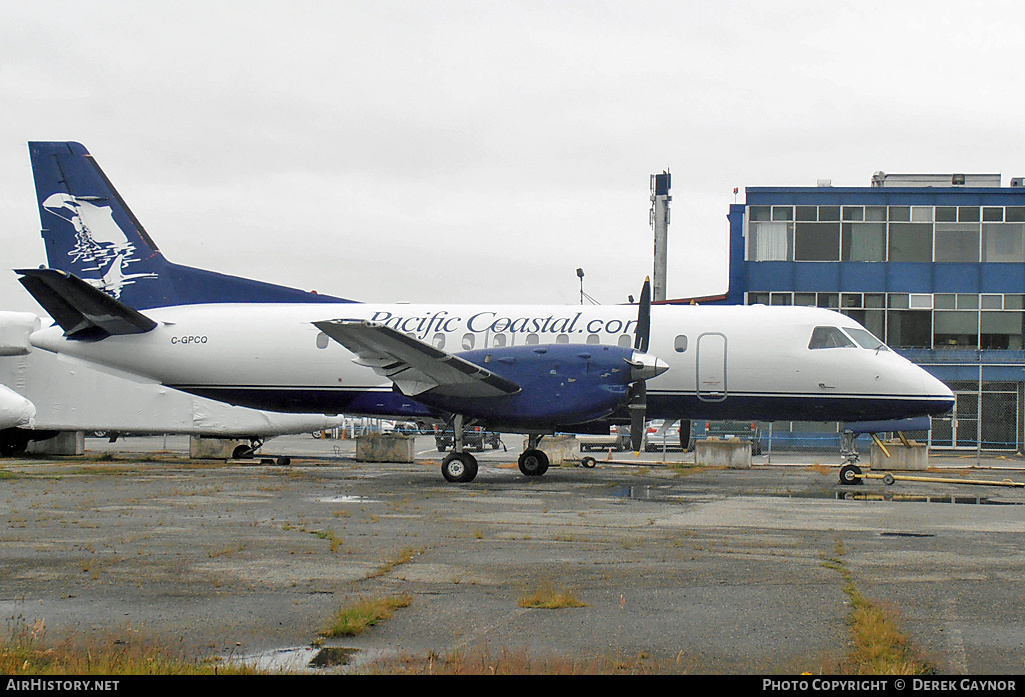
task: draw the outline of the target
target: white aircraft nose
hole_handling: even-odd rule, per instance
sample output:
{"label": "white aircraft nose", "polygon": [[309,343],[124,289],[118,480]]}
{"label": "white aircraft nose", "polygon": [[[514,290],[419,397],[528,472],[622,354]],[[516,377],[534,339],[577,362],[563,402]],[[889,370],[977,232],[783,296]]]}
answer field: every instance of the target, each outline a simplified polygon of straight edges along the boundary
{"label": "white aircraft nose", "polygon": [[665,362],[651,354],[634,351],[629,362],[631,366],[631,380],[634,381],[653,378],[667,371],[670,367]]}
{"label": "white aircraft nose", "polygon": [[955,399],[952,390],[944,383],[934,376],[923,369],[925,385],[925,393],[932,397],[940,399],[947,403],[949,408],[953,408]]}

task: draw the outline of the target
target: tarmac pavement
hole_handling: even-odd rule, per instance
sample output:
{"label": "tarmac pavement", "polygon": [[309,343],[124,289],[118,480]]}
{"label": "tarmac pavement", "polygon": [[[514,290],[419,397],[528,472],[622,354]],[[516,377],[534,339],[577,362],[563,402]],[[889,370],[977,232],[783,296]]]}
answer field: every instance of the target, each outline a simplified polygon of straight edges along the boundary
{"label": "tarmac pavement", "polygon": [[[506,437],[509,450],[479,453],[480,473],[474,483],[455,485],[444,482],[432,438],[419,438],[416,464],[360,463],[352,459],[354,443],[299,436],[274,439],[263,450],[293,457],[292,465],[188,461],[186,437],[125,438],[114,444],[89,438],[87,457],[0,460],[0,609],[13,625],[43,619],[50,631],[95,635],[145,634],[200,655],[259,657],[275,665],[304,666],[318,651],[310,646],[338,608],[357,599],[409,594],[413,601],[387,621],[352,639],[324,641],[327,646],[355,649],[352,666],[389,655],[512,650],[574,658],[645,655],[674,661],[695,672],[758,673],[817,671],[825,658],[847,651],[847,601],[843,579],[829,559],[840,557],[862,594],[902,612],[906,631],[946,673],[1017,674],[1025,670],[1025,614],[1023,598],[1025,495],[1022,488],[872,480],[856,487],[838,485],[836,454],[781,456],[749,470],[683,470],[658,463],[662,455],[619,454],[594,468],[554,467],[541,478],[524,478],[514,466],[520,439]],[[932,458],[943,476],[966,476],[941,467],[977,465],[970,478],[1022,481],[1020,457],[990,459]],[[586,606],[550,610],[519,607],[519,600],[541,586],[572,593]]]}

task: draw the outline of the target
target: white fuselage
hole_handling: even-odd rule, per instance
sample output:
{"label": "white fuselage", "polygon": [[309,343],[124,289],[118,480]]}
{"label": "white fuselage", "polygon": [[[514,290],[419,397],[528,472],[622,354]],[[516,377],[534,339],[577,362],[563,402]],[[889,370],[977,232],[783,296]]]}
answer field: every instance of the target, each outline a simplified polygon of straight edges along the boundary
{"label": "white fuselage", "polygon": [[[39,331],[30,338],[35,346],[155,379],[163,384],[235,404],[284,411],[410,415],[427,413],[417,402],[399,395],[372,369],[354,364],[352,352],[323,335],[311,322],[344,318],[377,321],[449,352],[533,343],[609,344],[632,345],[637,306],[459,306],[355,303],[351,304],[213,304],[155,308],[144,312],[159,325],[145,334],[114,336],[96,342],[68,341],[57,326]],[[952,405],[951,390],[923,370],[890,350],[858,347],[810,349],[808,344],[816,326],[861,328],[854,320],[830,310],[797,307],[656,305],[652,307],[649,352],[669,364],[669,371],[647,382],[649,418],[705,418],[849,420],[940,414]]]}

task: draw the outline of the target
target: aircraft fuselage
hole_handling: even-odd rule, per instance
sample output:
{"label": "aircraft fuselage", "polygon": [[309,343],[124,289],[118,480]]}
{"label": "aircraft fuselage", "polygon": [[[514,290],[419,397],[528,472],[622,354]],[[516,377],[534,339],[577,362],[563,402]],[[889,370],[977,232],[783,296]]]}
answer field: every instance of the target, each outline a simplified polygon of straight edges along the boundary
{"label": "aircraft fuselage", "polygon": [[[113,336],[95,342],[66,340],[60,327],[49,327],[31,336],[33,345],[157,380],[168,386],[233,404],[268,410],[419,417],[432,415],[430,409],[393,389],[392,384],[369,368],[353,363],[354,354],[313,327],[313,322],[343,318],[376,321],[451,353],[502,346],[557,343],[631,345],[636,318],[636,306],[492,306],[352,303],[333,305],[295,304],[205,304],[150,309],[146,312],[159,326],[144,334]],[[652,306],[649,352],[669,365],[667,372],[647,382],[647,418],[728,418],[733,419],[846,421],[943,414],[954,402],[948,387],[891,350],[860,347],[808,348],[815,327],[863,328],[845,315],[818,308],[747,306]]]}

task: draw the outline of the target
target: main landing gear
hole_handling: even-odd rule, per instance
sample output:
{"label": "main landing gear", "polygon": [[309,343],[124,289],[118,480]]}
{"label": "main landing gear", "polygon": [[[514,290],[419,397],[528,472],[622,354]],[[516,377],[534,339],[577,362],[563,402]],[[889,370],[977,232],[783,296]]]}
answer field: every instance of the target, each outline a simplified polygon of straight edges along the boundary
{"label": "main landing gear", "polygon": [[[478,462],[472,454],[464,450],[464,416],[455,414],[453,421],[453,430],[454,438],[453,451],[443,459],[441,467],[442,474],[446,481],[454,483],[467,483],[473,481],[478,473]],[[528,434],[528,448],[519,456],[518,465],[522,475],[533,477],[542,476],[549,468],[550,462],[548,456],[538,446],[543,434]]]}
{"label": "main landing gear", "polygon": [[540,434],[528,434],[528,448],[519,456],[518,463],[519,468],[522,474],[526,476],[541,476],[548,470],[550,463],[548,456],[542,450],[538,449],[538,444],[543,436]]}
{"label": "main landing gear", "polygon": [[464,449],[464,420],[463,415],[454,415],[453,426],[454,439],[453,450],[443,459],[441,468],[443,477],[449,482],[458,483],[467,483],[474,480],[478,472],[478,464],[476,458]]}

